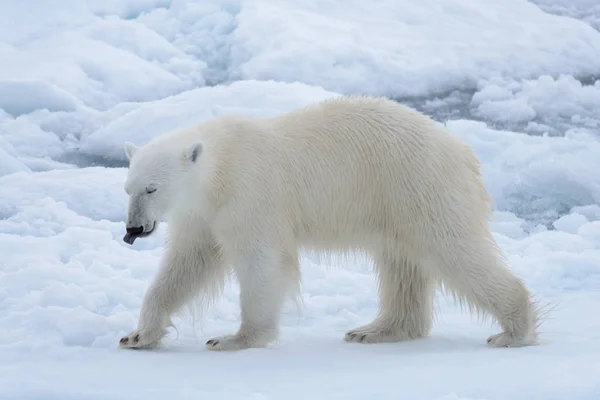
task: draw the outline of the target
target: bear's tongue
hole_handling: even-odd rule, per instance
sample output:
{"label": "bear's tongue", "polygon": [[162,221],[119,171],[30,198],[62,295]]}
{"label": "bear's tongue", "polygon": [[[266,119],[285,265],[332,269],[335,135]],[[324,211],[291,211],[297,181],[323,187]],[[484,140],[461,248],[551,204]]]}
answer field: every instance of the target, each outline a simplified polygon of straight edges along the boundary
{"label": "bear's tongue", "polygon": [[128,232],[129,233],[126,233],[122,240],[130,245],[132,245],[137,237],[139,237],[139,235],[137,234]]}

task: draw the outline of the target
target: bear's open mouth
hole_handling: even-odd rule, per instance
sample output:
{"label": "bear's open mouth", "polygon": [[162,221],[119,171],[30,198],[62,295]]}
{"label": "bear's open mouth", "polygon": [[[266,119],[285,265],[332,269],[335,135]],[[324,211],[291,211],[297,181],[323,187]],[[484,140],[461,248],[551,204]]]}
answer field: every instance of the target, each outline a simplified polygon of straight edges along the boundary
{"label": "bear's open mouth", "polygon": [[128,230],[124,237],[123,236],[123,241],[131,245],[132,245],[137,238],[143,238],[148,236],[153,233],[155,229],[156,223],[154,222],[151,229],[147,231],[141,231],[143,230],[138,231],[134,230]]}

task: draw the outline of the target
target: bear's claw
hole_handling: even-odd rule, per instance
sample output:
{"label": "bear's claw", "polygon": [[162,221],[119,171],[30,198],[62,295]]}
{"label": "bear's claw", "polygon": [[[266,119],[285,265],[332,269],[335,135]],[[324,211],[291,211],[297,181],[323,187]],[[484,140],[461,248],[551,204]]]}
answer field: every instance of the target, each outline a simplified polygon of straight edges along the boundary
{"label": "bear's claw", "polygon": [[530,345],[535,344],[533,341],[529,341],[524,339],[520,339],[514,336],[512,333],[502,332],[488,337],[487,342],[488,346],[493,347],[504,347],[508,348],[513,347],[518,347]]}
{"label": "bear's claw", "polygon": [[[365,334],[352,333],[348,333],[348,339],[351,341],[363,342],[367,335]],[[358,339],[356,339],[357,337],[358,335]]]}
{"label": "bear's claw", "polygon": [[125,336],[120,339],[119,344],[121,348],[137,349],[146,348],[153,348],[159,345],[161,340],[165,333],[160,331],[142,330],[137,330]]}
{"label": "bear's claw", "polygon": [[206,343],[206,347],[208,350],[219,351],[233,351],[254,348],[267,347],[269,341],[267,337],[257,336],[252,336],[241,334],[235,334],[233,335],[222,336],[210,339]]}
{"label": "bear's claw", "polygon": [[362,343],[389,343],[413,339],[422,336],[413,329],[401,329],[396,327],[395,324],[386,323],[381,321],[373,321],[373,322],[350,331],[345,334],[344,339],[347,342]]}

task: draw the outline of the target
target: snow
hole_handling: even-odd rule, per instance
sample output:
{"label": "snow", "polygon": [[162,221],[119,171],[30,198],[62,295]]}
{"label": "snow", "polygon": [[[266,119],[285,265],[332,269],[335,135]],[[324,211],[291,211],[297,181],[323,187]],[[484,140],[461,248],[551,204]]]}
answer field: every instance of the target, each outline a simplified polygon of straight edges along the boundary
{"label": "snow", "polygon": [[14,80],[12,81],[0,82],[0,91],[4,96],[0,101],[0,108],[12,115],[16,116],[29,113],[38,109],[47,109],[51,111],[57,111],[61,110],[68,111],[75,111],[77,108],[77,99],[73,97],[68,93],[58,88],[53,85],[42,81]]}
{"label": "snow", "polygon": [[335,3],[295,2],[289,0],[263,1],[241,9],[237,29],[234,33],[231,57],[236,70],[234,76],[241,78],[277,79],[288,82],[298,80],[340,92],[362,92],[395,96],[427,96],[458,88],[468,89],[482,80],[497,76],[525,78],[562,71],[569,74],[586,75],[594,73],[600,66],[600,60],[596,55],[600,49],[598,32],[579,21],[546,14],[533,4],[521,0],[495,1],[465,1],[439,2],[435,0],[423,0],[417,5],[411,0],[381,2],[376,8],[361,0],[348,0],[342,8]]}
{"label": "snow", "polygon": [[27,166],[18,160],[10,154],[5,150],[0,148],[0,174],[2,175],[11,174],[15,172],[24,171],[28,170]]}
{"label": "snow", "polygon": [[575,128],[565,132],[563,136],[526,135],[516,132],[495,130],[478,121],[456,120],[447,122],[447,126],[471,145],[483,163],[484,178],[497,208],[510,211],[532,223],[542,223],[547,224],[564,214],[569,212],[572,207],[600,204],[600,178],[593,171],[600,171],[600,142],[596,133]]}
{"label": "snow", "polygon": [[[267,117],[311,103],[338,95],[319,88],[299,83],[287,84],[270,81],[246,81],[234,82],[230,85],[198,88],[154,102],[144,104],[115,118],[82,140],[80,149],[83,154],[100,156],[123,161],[127,160],[122,146],[126,139],[142,146],[155,136],[163,132],[188,126],[223,114],[240,113],[257,117]],[[260,102],[255,100],[260,93]]]}
{"label": "snow", "polygon": [[[600,101],[600,8],[595,0],[415,1],[402,0],[378,2],[376,8],[365,2],[201,0],[62,0],[25,1],[0,3],[0,338],[0,399],[57,399],[206,398],[259,400],[400,398],[450,400],[533,399],[596,399],[600,397],[600,318]],[[211,337],[236,330],[239,319],[238,287],[231,281],[221,299],[198,322],[179,317],[162,350],[140,352],[119,350],[117,340],[135,327],[141,302],[162,253],[164,229],[130,247],[122,242],[127,201],[123,186],[127,165],[122,146],[127,139],[141,145],[160,133],[229,113],[268,116],[345,93],[384,94],[413,105],[443,123],[472,146],[482,162],[484,177],[496,207],[490,226],[510,265],[551,313],[541,326],[543,345],[518,349],[489,349],[484,340],[500,328],[476,320],[440,293],[436,323],[430,338],[413,342],[364,346],[344,343],[344,332],[370,321],[377,311],[377,291],[369,260],[358,258],[330,265],[307,254],[302,257],[304,305],[300,313],[289,303],[283,315],[281,340],[270,348],[223,354],[204,351],[204,342]]]}
{"label": "snow", "polygon": [[538,5],[542,9],[550,13],[567,16],[585,21],[597,29],[600,29],[600,4],[595,0],[533,0],[532,2]]}
{"label": "snow", "polygon": [[[547,75],[543,75],[533,80],[516,81],[512,79],[486,85],[474,94],[470,104],[473,108],[473,114],[492,122],[527,123],[525,130],[532,133],[548,133],[555,134],[564,130],[574,124],[584,127],[596,129],[600,128],[600,79],[591,84],[585,84],[571,76],[562,74],[556,78]],[[545,129],[539,129],[542,123]]]}

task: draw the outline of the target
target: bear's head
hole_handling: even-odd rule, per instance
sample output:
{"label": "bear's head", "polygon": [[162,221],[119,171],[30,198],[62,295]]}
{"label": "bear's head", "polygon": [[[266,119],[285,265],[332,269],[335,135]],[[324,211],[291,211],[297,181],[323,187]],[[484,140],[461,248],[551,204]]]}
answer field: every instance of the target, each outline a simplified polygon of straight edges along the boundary
{"label": "bear's head", "polygon": [[128,141],[125,145],[125,152],[129,162],[129,169],[124,188],[129,197],[129,203],[126,224],[126,234],[123,239],[127,243],[132,245],[137,238],[149,236],[155,231],[160,223],[173,206],[177,197],[183,195],[181,188],[189,187],[188,173],[197,162],[203,150],[202,142],[195,143],[183,150],[167,143],[152,143],[139,147]]}

